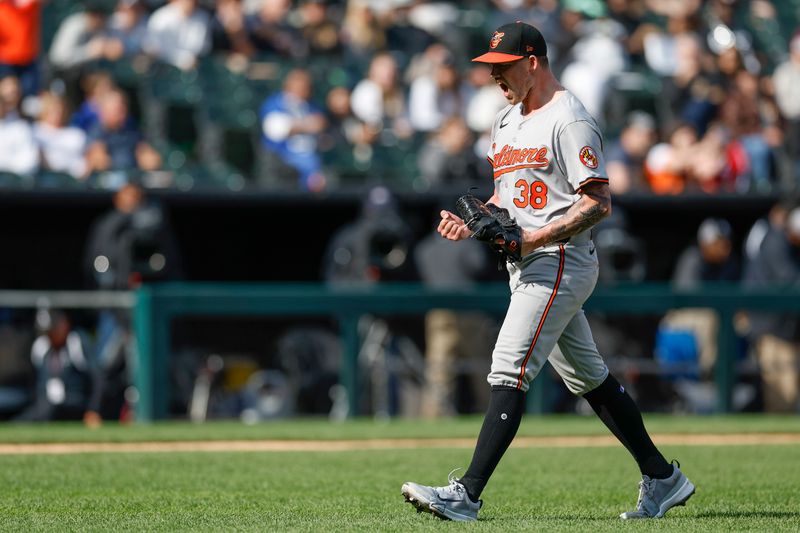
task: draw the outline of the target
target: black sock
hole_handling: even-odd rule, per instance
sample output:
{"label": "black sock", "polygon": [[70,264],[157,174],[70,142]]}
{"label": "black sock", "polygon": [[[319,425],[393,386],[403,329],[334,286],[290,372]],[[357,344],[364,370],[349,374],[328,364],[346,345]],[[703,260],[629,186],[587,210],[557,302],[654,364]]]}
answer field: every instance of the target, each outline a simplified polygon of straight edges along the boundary
{"label": "black sock", "polygon": [[498,463],[512,441],[519,427],[525,408],[525,393],[513,387],[493,386],[491,392],[489,404],[478,439],[471,463],[465,474],[460,480],[465,487],[469,496],[472,501],[477,501]]}
{"label": "black sock", "polygon": [[599,387],[583,395],[598,416],[634,457],[642,474],[652,478],[662,479],[670,476],[674,472],[672,467],[654,445],[644,426],[640,411],[633,400],[613,376],[609,374],[607,378]]}

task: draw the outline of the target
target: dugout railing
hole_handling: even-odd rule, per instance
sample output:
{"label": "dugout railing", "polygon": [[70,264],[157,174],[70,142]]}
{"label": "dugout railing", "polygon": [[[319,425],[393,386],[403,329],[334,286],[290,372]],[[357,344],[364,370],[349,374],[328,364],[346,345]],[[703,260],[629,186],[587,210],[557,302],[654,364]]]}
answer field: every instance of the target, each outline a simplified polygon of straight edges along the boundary
{"label": "dugout railing", "polygon": [[[481,311],[501,316],[507,308],[509,293],[506,284],[486,284],[455,290],[433,290],[418,284],[386,284],[367,287],[333,287],[320,284],[229,284],[192,282],[145,285],[137,291],[134,312],[134,327],[139,356],[134,375],[139,394],[136,417],[143,422],[167,417],[169,396],[169,369],[171,322],[177,317],[227,316],[299,317],[308,316],[330,316],[338,323],[343,349],[340,382],[346,389],[350,417],[358,414],[359,365],[358,360],[360,341],[358,327],[359,318],[365,315],[414,315],[438,308]],[[717,392],[716,411],[729,413],[732,408],[732,392],[736,377],[736,336],[733,323],[735,313],[740,310],[756,310],[800,312],[800,290],[793,287],[754,290],[735,285],[712,285],[688,291],[677,291],[667,284],[639,284],[598,287],[585,306],[586,311],[613,314],[657,314],[680,308],[712,308],[719,314],[718,354],[715,370]],[[533,384],[531,402],[534,411],[543,411],[544,387]]]}

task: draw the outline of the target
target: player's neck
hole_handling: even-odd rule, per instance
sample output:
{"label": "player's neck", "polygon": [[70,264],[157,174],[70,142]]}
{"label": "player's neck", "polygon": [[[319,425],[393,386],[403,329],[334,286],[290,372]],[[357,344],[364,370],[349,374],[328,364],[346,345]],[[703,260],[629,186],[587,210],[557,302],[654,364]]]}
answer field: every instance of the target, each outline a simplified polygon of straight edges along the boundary
{"label": "player's neck", "polygon": [[543,109],[560,97],[560,91],[565,90],[558,81],[551,73],[547,72],[541,76],[540,80],[529,90],[522,102],[522,112],[523,116],[529,116]]}

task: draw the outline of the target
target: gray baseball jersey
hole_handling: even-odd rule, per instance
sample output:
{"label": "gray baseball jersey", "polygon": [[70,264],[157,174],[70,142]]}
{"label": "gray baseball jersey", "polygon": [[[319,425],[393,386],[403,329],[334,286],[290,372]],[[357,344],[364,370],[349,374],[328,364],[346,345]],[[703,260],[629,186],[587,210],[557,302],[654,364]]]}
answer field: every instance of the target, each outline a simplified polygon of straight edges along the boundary
{"label": "gray baseball jersey", "polygon": [[[582,394],[593,389],[605,380],[609,372],[595,346],[582,306],[594,288],[598,273],[597,258],[587,230],[562,243],[555,243],[536,250],[516,263],[509,263],[511,302],[493,353],[489,384],[526,389],[548,359],[573,393]],[[523,228],[537,229],[559,218],[579,199],[581,188],[592,182],[608,183],[602,156],[602,139],[597,124],[575,97],[566,91],[531,117],[522,117],[520,104],[508,106],[498,114],[492,129],[492,142],[488,157],[493,169],[496,193],[500,200],[500,206],[506,208]]]}
{"label": "gray baseball jersey", "polygon": [[595,121],[571,93],[564,91],[558,98],[530,117],[521,116],[521,104],[507,106],[498,115],[493,125],[490,149],[487,156],[492,165],[496,191],[502,207],[506,208],[522,227],[532,229],[544,226],[564,214],[577,199],[580,188],[594,181],[608,183],[603,159],[601,134]]}

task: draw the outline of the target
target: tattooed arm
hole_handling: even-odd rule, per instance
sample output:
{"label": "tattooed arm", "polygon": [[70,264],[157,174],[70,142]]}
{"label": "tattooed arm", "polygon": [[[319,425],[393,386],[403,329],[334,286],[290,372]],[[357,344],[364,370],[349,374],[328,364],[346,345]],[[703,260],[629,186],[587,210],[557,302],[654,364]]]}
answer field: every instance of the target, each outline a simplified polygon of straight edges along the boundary
{"label": "tattooed arm", "polygon": [[606,183],[590,183],[581,190],[581,197],[568,210],[563,216],[536,230],[524,230],[522,252],[523,256],[540,247],[566,239],[592,227],[611,213],[611,197],[609,188]]}

